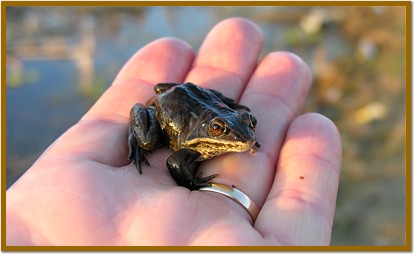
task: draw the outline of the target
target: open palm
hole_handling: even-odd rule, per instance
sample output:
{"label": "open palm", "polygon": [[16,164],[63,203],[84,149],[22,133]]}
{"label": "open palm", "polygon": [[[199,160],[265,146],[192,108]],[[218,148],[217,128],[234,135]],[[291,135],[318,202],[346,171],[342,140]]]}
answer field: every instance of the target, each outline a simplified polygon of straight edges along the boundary
{"label": "open palm", "polygon": [[[206,38],[196,57],[189,45],[177,39],[165,38],[151,43],[136,53],[122,69],[112,85],[84,117],[50,146],[31,168],[7,191],[6,208],[7,226],[7,245],[301,245],[329,245],[335,206],[341,160],[340,137],[333,123],[321,115],[310,113],[299,116],[311,83],[311,72],[297,56],[283,52],[270,53],[258,64],[263,39],[260,30],[246,19],[227,19],[215,26]],[[215,89],[249,107],[258,120],[256,131],[258,141],[262,146],[255,154],[243,153],[230,153],[202,163],[200,169],[203,175],[220,174],[213,181],[235,186],[251,197],[261,209],[256,221],[252,221],[248,213],[238,204],[226,197],[217,193],[193,191],[177,186],[169,174],[165,164],[166,158],[172,153],[167,149],[159,149],[148,156],[150,166],[143,166],[143,175],[139,175],[135,167],[128,162],[127,128],[130,108],[137,102],[145,103],[153,94],[153,86],[160,82],[180,83],[189,81],[204,87]]]}

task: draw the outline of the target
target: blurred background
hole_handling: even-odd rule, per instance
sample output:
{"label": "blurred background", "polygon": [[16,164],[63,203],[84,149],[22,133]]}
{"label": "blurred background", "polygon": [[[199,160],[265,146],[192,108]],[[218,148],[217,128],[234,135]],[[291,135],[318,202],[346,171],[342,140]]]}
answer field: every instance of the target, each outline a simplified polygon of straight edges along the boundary
{"label": "blurred background", "polygon": [[406,7],[169,7],[11,7],[6,8],[7,98],[6,118],[7,144],[7,188],[12,185],[50,144],[81,117],[111,83],[122,66],[133,53],[152,40],[166,36],[178,37],[189,42],[197,51],[208,31],[219,21],[232,16],[246,17],[254,22],[265,32],[265,43],[262,55],[279,50],[291,51],[302,57],[314,72],[314,85],[303,112],[317,111],[327,116],[336,123],[341,132],[343,144],[343,163],[332,240],[332,245],[405,245],[406,225],[406,156],[406,43]]}

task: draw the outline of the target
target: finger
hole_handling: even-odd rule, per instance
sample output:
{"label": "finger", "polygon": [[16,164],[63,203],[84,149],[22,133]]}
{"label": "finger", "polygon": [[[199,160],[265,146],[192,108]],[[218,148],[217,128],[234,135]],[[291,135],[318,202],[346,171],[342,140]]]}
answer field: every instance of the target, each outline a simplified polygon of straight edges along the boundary
{"label": "finger", "polygon": [[154,95],[153,89],[153,85],[159,82],[182,82],[192,63],[194,54],[189,45],[177,39],[166,38],[155,41],[138,51],[124,66],[116,78],[113,83],[89,111],[85,115],[78,124],[77,124],[62,136],[49,151],[58,154],[73,153],[81,155],[103,163],[115,166],[125,165],[127,162],[127,128],[130,110],[135,103],[139,102],[145,104],[148,99]]}
{"label": "finger", "polygon": [[[238,100],[243,89],[255,68],[263,43],[263,36],[261,30],[254,24],[247,20],[239,18],[230,18],[221,22],[214,27],[207,36],[199,51],[192,68],[186,78],[186,80],[207,88],[218,90],[228,97]],[[220,176],[213,181],[220,182],[220,178],[223,168],[218,162],[224,157],[220,156],[217,161],[216,159],[203,162],[199,170],[205,176],[213,175],[218,173]],[[224,197],[219,196],[218,198],[224,198],[226,202],[233,202]],[[205,193],[208,195],[221,195],[213,193]],[[234,183],[228,182],[224,183],[231,185]],[[237,175],[237,172],[233,172],[232,175]]]}
{"label": "finger", "polygon": [[238,100],[239,96],[256,65],[263,43],[263,36],[261,30],[254,24],[246,19],[236,18],[230,18],[221,22],[214,27],[207,36],[198,53],[193,66],[185,80],[207,88],[218,90],[231,98]]}
{"label": "finger", "polygon": [[265,237],[280,239],[282,245],[324,245],[329,244],[335,207],[341,163],[341,151],[340,136],[336,127],[331,121],[320,115],[311,113],[299,117],[290,125],[284,145],[282,149],[273,186],[255,224],[256,229]]}
{"label": "finger", "polygon": [[190,46],[186,43],[177,39],[165,38],[152,42],[137,52],[125,65],[120,72],[111,86],[89,112],[85,115],[84,119],[92,118],[96,117],[124,122],[129,119],[129,112],[132,106],[138,102],[145,104],[148,99],[154,96],[153,86],[158,83],[165,82],[182,82],[190,67],[194,58],[194,54]]}
{"label": "finger", "polygon": [[285,136],[287,127],[293,119],[301,110],[311,83],[311,73],[309,69],[303,61],[293,54],[280,52],[270,54],[260,63],[248,84],[241,98],[240,103],[250,107],[253,115],[257,116],[256,137],[261,146],[253,156],[246,153],[235,153],[226,155],[215,168],[220,168],[219,175],[219,180],[225,183],[231,183],[251,197],[260,207],[263,203],[272,185],[277,157]]}

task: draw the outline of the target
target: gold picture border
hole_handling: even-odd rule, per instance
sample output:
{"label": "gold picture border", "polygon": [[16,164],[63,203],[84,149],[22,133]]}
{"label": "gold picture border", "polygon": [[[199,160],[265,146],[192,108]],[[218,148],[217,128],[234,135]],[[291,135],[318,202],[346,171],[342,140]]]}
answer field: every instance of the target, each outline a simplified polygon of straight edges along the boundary
{"label": "gold picture border", "polygon": [[[2,84],[1,89],[1,136],[2,140],[1,177],[1,250],[4,251],[238,251],[242,252],[259,251],[411,251],[412,247],[412,219],[411,215],[412,209],[412,191],[411,174],[412,161],[411,157],[412,151],[411,137],[412,139],[412,113],[411,109],[412,103],[411,93],[412,75],[411,71],[412,65],[412,3],[409,1],[236,1],[141,1],[137,2],[123,1],[42,1],[36,2],[32,1],[2,1],[1,6],[1,79]],[[398,6],[405,7],[406,15],[406,108],[406,245],[402,246],[222,246],[197,246],[193,247],[185,246],[6,246],[6,214],[5,210],[6,202],[6,8],[10,6],[39,6],[43,7],[52,6],[69,6],[73,7],[84,6],[201,6],[345,6]]]}

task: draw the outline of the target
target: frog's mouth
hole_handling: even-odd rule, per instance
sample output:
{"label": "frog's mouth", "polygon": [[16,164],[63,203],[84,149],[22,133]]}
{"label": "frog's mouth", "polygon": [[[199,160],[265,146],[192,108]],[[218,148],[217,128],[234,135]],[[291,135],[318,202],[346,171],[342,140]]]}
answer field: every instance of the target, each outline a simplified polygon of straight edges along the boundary
{"label": "frog's mouth", "polygon": [[232,141],[216,139],[206,138],[200,138],[186,142],[185,146],[189,148],[197,151],[201,153],[203,158],[205,159],[217,156],[224,153],[231,152],[242,152],[249,151],[254,145],[256,141],[248,141],[244,142],[238,141]]}

